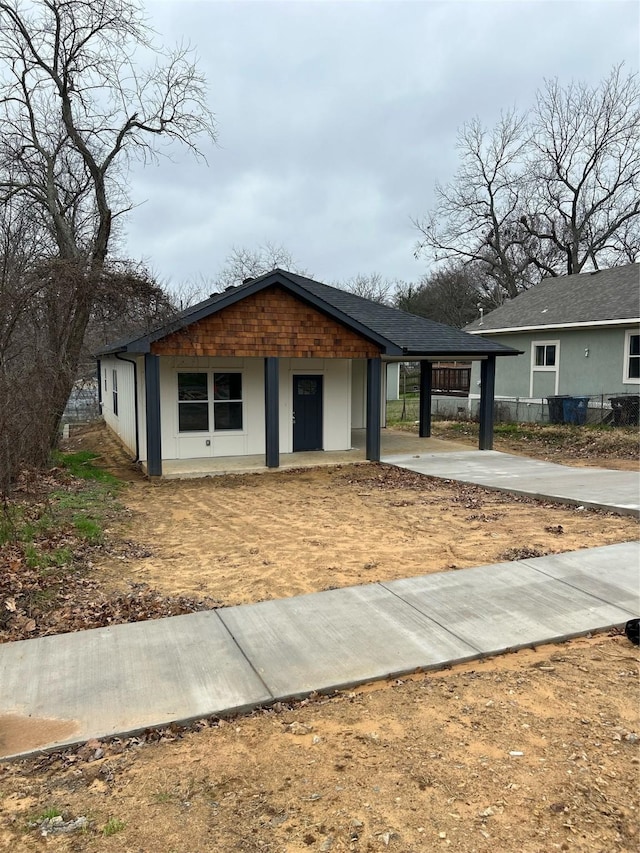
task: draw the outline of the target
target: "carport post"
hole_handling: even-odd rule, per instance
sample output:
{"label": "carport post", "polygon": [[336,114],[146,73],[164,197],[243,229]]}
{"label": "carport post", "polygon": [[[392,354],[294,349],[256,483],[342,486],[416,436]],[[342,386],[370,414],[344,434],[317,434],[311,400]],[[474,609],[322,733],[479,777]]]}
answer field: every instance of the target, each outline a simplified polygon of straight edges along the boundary
{"label": "carport post", "polygon": [[266,449],[266,467],[271,468],[279,468],[279,359],[275,357],[266,357],[264,361],[265,375],[265,427]]}
{"label": "carport post", "polygon": [[366,460],[380,462],[380,442],[382,396],[381,391],[382,386],[381,357],[367,359],[367,397],[366,420]]}
{"label": "carport post", "polygon": [[432,363],[428,361],[420,361],[420,368],[419,409],[419,437],[431,437],[431,418],[432,396]]}
{"label": "carport post", "polygon": [[494,406],[495,378],[496,355],[489,355],[485,360],[481,361],[481,386],[479,420],[479,450],[493,450]]}
{"label": "carport post", "polygon": [[160,383],[159,356],[147,352],[144,357],[145,373],[145,400],[146,422],[147,456],[147,476],[162,476],[161,424],[160,401]]}

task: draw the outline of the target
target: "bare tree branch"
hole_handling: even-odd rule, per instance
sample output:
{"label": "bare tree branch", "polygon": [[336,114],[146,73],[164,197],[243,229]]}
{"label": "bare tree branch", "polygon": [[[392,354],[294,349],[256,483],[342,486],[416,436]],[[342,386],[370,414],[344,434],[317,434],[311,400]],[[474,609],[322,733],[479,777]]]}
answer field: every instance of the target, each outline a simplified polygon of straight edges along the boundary
{"label": "bare tree branch", "polygon": [[[201,143],[215,140],[215,121],[207,104],[205,80],[197,68],[191,48],[182,45],[170,51],[155,47],[137,0],[0,0],[0,203],[27,207],[42,239],[38,257],[47,293],[38,304],[44,329],[48,330],[51,361],[58,373],[61,398],[69,392],[87,326],[98,300],[105,265],[112,262],[114,238],[113,221],[131,208],[126,185],[127,168],[135,157],[147,161],[170,152],[170,146],[177,142],[202,158]],[[141,60],[151,55],[151,67],[141,67]],[[57,305],[61,287],[65,298]],[[55,434],[56,418],[50,420]]]}
{"label": "bare tree branch", "polygon": [[437,204],[428,216],[413,222],[421,233],[415,254],[445,263],[475,265],[494,280],[509,299],[544,276],[579,272],[586,267],[607,265],[637,257],[640,250],[640,91],[637,74],[625,75],[619,65],[594,89],[583,83],[572,83],[564,89],[557,80],[546,80],[528,114],[505,113],[493,131],[486,131],[476,118],[463,127],[458,142],[462,162],[451,183],[436,187]]}

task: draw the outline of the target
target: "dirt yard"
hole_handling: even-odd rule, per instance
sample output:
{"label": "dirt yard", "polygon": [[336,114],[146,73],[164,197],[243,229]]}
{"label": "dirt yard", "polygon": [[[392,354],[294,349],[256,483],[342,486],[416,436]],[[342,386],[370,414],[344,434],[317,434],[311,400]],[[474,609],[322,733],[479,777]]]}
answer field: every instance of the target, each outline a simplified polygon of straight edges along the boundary
{"label": "dirt yard", "polygon": [[38,850],[140,853],[236,853],[301,853],[305,851],[394,851],[410,853],[450,850],[460,853],[614,853],[638,850],[638,653],[624,637],[598,636],[433,673],[288,706],[229,721],[201,721],[191,732],[168,731],[126,741],[94,742],[74,752],[0,767],[0,849],[20,853]]}
{"label": "dirt yard", "polygon": [[[634,852],[638,847],[639,650],[615,632],[431,673],[271,709],[229,721],[203,720],[186,730],[149,731],[136,738],[91,744],[61,754],[0,766],[0,850],[16,851],[86,851],[268,853],[454,850],[460,853]],[[622,541],[638,537],[636,520],[520,499],[372,465],[150,484],[141,478],[100,431],[77,437],[75,448],[96,443],[127,485],[121,498],[127,509],[106,534],[112,543],[126,541],[127,547],[104,548],[92,555],[91,575],[97,587],[116,597],[137,582],[172,595],[209,597],[222,604],[233,604]]]}
{"label": "dirt yard", "polygon": [[120,475],[128,476],[131,481],[123,498],[130,513],[108,532],[110,536],[136,541],[132,556],[118,555],[95,560],[94,574],[114,592],[123,592],[132,581],[149,585],[167,595],[206,596],[224,606],[303,594],[338,587],[380,581],[631,540],[638,536],[637,519],[514,497],[476,487],[441,481],[386,466],[364,464],[258,474],[223,476],[152,484],[133,473],[112,438],[105,437],[109,450],[104,456]]}

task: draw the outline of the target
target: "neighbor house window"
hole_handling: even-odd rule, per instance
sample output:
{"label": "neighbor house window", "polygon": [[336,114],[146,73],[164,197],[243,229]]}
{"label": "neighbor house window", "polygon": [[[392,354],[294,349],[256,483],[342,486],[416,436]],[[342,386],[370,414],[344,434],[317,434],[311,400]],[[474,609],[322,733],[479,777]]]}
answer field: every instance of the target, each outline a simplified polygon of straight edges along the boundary
{"label": "neighbor house window", "polygon": [[178,373],[178,394],[179,432],[205,432],[209,430],[209,411],[208,374],[204,372],[196,372],[188,373]]}
{"label": "neighbor house window", "polygon": [[555,367],[556,361],[556,344],[537,344],[535,347],[535,367]]}
{"label": "neighbor house window", "polygon": [[624,382],[640,383],[640,333],[633,331],[627,331],[625,338],[625,369]]}
{"label": "neighbor house window", "polygon": [[[540,382],[535,379],[541,380],[541,374],[553,374],[549,381],[553,380],[553,393],[558,395],[559,379],[560,340],[546,341],[532,341],[531,350],[530,393],[531,398],[535,398],[534,389],[540,389]],[[548,380],[542,384],[548,385]]]}
{"label": "neighbor house window", "polygon": [[213,401],[214,423],[214,430],[218,431],[227,430],[243,430],[242,373],[220,372],[214,372],[214,394]]}
{"label": "neighbor house window", "polygon": [[118,395],[117,374],[117,370],[113,369],[112,372],[112,388],[113,410],[113,414],[118,417]]}
{"label": "neighbor house window", "polygon": [[108,385],[107,370],[105,367],[104,372],[104,391],[107,392],[108,390]]}

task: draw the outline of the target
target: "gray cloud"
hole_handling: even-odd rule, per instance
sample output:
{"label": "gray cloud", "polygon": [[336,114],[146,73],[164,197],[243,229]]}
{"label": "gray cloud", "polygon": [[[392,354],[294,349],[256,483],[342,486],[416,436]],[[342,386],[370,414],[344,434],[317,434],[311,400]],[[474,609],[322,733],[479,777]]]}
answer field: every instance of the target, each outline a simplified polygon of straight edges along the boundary
{"label": "gray cloud", "polygon": [[375,270],[390,278],[416,279],[425,269],[411,254],[416,235],[409,219],[429,209],[435,180],[447,181],[456,166],[455,137],[460,124],[477,114],[489,126],[510,105],[527,106],[545,77],[597,81],[622,59],[630,69],[638,68],[638,11],[635,2],[476,2],[198,2],[167,0],[146,6],[152,24],[167,43],[184,37],[194,44],[210,83],[211,104],[219,123],[219,147],[206,151],[208,167],[176,150],[173,161],[132,170],[131,189],[134,201],[146,201],[128,217],[126,247],[130,256],[145,258],[160,277],[173,283],[215,274],[233,245],[255,246],[265,241],[284,244],[312,274],[331,281]]}

